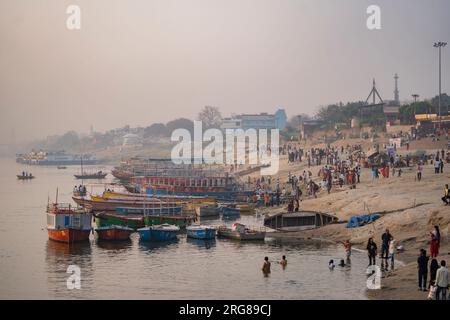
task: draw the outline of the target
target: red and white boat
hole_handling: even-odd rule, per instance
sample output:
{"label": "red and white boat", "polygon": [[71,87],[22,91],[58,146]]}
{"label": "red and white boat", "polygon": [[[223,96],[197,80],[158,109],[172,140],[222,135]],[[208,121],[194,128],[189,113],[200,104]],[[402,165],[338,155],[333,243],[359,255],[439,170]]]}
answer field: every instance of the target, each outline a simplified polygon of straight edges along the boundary
{"label": "red and white boat", "polygon": [[92,227],[92,214],[85,209],[67,204],[53,203],[47,207],[47,227],[49,239],[60,242],[69,243],[84,241],[88,242]]}

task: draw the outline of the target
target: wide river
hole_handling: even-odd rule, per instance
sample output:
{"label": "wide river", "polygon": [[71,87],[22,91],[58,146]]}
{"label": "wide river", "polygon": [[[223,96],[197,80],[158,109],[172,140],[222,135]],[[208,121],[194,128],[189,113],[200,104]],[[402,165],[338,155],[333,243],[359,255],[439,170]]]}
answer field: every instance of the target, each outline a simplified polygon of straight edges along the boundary
{"label": "wide river", "polygon": [[[131,241],[123,243],[99,243],[92,233],[90,243],[69,246],[48,240],[45,210],[48,199],[54,200],[57,187],[59,191],[59,202],[70,202],[73,186],[78,183],[72,175],[80,171],[76,165],[60,171],[55,167],[39,167],[16,164],[14,159],[0,159],[0,298],[5,299],[251,299],[365,299],[367,258],[364,253],[353,251],[351,267],[337,267],[333,272],[328,269],[329,259],[337,261],[345,255],[342,247],[323,243],[283,242],[268,239],[259,243],[242,243],[230,240],[217,239],[209,242],[187,239],[185,234],[181,233],[176,242],[155,244],[140,243],[138,234],[133,234]],[[71,276],[67,272],[68,265],[77,265],[81,272],[81,289],[67,289],[67,279]],[[265,255],[272,261],[272,272],[267,278],[262,275],[261,268]],[[36,179],[29,181],[18,181],[15,175],[24,170],[32,172]],[[242,216],[243,223],[262,224],[261,218]],[[282,255],[286,255],[289,264],[284,271],[278,263]],[[101,192],[103,186],[99,185],[91,190]],[[111,167],[95,167],[109,172]],[[113,181],[110,175],[106,181]]]}

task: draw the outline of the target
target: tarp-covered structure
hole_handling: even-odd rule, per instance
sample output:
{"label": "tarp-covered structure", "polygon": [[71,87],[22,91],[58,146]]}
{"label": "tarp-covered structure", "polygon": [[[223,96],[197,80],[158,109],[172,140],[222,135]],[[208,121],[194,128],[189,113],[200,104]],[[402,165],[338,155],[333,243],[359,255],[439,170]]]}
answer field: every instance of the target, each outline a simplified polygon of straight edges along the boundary
{"label": "tarp-covered structure", "polygon": [[374,221],[380,218],[380,214],[361,214],[363,215],[358,215],[352,216],[349,220],[347,224],[347,228],[355,228],[360,227],[373,222]]}

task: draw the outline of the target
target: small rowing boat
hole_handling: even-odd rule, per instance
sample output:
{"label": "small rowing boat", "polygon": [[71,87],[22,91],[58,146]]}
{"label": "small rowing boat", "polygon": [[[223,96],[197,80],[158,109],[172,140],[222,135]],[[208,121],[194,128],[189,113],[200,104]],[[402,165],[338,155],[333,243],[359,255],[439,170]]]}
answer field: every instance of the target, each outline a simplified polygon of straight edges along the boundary
{"label": "small rowing boat", "polygon": [[35,176],[34,176],[30,174],[31,175],[17,175],[17,178],[20,180],[30,180],[35,178]]}
{"label": "small rowing boat", "polygon": [[163,225],[158,225],[146,227],[138,229],[139,234],[142,241],[157,241],[155,242],[175,240],[177,237],[177,232],[181,229],[176,226],[168,224],[161,224]]}
{"label": "small rowing boat", "polygon": [[200,206],[195,208],[197,216],[202,217],[218,217],[220,213],[220,208],[216,205],[207,205],[205,206]]}
{"label": "small rowing boat", "polygon": [[114,225],[118,226],[122,226],[130,228],[134,230],[141,228],[145,226],[144,221],[142,215],[135,215],[131,214],[127,215],[123,215],[115,212],[100,212],[98,213],[94,213],[95,221],[98,227],[102,227],[106,226],[108,227]]}
{"label": "small rowing boat", "polygon": [[227,238],[237,240],[264,240],[266,233],[264,229],[253,229],[249,228],[244,225],[238,223],[234,223],[231,229],[225,226],[220,226],[217,231],[219,237]]}
{"label": "small rowing boat", "polygon": [[240,214],[240,209],[235,206],[224,206],[221,208],[222,212],[223,218],[234,217],[241,215]]}
{"label": "small rowing boat", "polygon": [[188,226],[186,229],[187,233],[187,237],[197,239],[205,239],[203,240],[210,239],[214,239],[216,236],[216,228],[215,228],[211,226],[198,225],[194,225],[192,226]]}
{"label": "small rowing boat", "polygon": [[86,174],[86,173],[75,175],[74,175],[76,179],[86,179],[84,180],[91,179],[104,179],[107,175],[107,173],[103,173],[102,171],[99,171],[95,173]]}
{"label": "small rowing boat", "polygon": [[124,226],[116,225],[112,225],[110,226],[106,226],[98,227],[94,230],[98,233],[98,238],[102,240],[117,241],[122,241],[127,240],[129,239],[132,232],[134,232],[134,229]]}

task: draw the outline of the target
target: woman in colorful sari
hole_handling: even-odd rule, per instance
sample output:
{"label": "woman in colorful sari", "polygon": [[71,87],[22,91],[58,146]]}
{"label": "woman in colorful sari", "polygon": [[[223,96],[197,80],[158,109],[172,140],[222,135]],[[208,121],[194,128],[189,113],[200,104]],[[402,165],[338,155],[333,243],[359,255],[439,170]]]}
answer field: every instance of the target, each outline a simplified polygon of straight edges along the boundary
{"label": "woman in colorful sari", "polygon": [[430,249],[431,258],[433,258],[437,257],[439,253],[440,241],[440,234],[439,227],[437,226],[433,227],[435,228],[430,234],[431,238]]}

